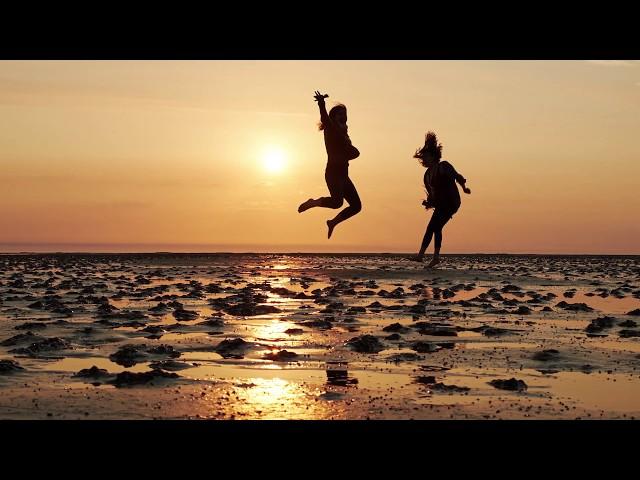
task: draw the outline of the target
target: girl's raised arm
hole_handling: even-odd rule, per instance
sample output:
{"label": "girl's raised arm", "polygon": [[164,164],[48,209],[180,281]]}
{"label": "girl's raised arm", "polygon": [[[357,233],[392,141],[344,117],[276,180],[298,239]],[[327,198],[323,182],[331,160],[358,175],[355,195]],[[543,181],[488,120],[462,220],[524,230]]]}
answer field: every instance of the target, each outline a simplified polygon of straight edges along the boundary
{"label": "girl's raised arm", "polygon": [[327,112],[324,98],[328,98],[328,94],[322,94],[318,91],[315,91],[314,97],[318,104],[320,112],[321,122],[324,126],[328,126],[331,120]]}

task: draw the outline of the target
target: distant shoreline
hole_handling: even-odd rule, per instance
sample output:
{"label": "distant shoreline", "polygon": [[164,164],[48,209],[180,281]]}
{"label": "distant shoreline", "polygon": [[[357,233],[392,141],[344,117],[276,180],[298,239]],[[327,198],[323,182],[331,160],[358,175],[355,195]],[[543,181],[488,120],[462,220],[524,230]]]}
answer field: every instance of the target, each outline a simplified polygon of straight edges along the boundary
{"label": "distant shoreline", "polygon": [[[168,251],[146,252],[117,252],[85,251],[58,251],[42,252],[22,251],[20,252],[0,252],[0,256],[8,257],[13,256],[110,256],[115,257],[120,256],[129,257],[178,256],[192,257],[205,256],[221,257],[228,256],[288,256],[303,257],[307,256],[326,257],[342,256],[347,257],[367,257],[372,256],[395,257],[408,257],[416,252],[406,252],[402,253],[394,252],[249,252],[172,252]],[[443,257],[530,257],[606,257],[631,258],[640,257],[640,254],[611,254],[589,253],[445,253]]]}

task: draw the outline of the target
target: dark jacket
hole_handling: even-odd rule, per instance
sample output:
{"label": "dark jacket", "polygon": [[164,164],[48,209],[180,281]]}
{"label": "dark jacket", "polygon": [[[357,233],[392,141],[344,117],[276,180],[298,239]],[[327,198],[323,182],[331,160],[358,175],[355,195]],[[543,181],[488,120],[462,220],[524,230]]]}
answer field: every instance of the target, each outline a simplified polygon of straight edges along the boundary
{"label": "dark jacket", "polygon": [[434,166],[427,169],[424,176],[424,183],[427,190],[427,204],[436,208],[457,211],[461,204],[461,198],[455,181],[465,184],[466,180],[455,169],[451,164],[446,161],[440,161]]}

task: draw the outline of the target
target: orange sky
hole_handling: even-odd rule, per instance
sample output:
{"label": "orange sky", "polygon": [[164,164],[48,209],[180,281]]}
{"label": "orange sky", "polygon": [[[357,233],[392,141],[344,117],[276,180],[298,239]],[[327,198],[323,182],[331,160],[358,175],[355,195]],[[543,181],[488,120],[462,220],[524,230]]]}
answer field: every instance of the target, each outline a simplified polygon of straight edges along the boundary
{"label": "orange sky", "polygon": [[[473,195],[464,197],[461,209],[444,231],[443,252],[614,253],[640,254],[640,62],[622,61],[237,61],[0,61],[0,222],[0,251],[31,250],[344,251],[417,252],[428,217],[421,205],[423,170],[412,157],[428,129],[436,130],[444,146],[443,158],[451,162],[467,179]],[[327,241],[325,221],[337,212],[318,208],[301,215],[295,210],[302,200],[327,194],[323,175],[326,158],[313,92],[317,89],[348,105],[350,136],[362,155],[351,163],[350,173],[363,201],[363,212],[337,227],[333,239]],[[267,152],[276,150],[283,156],[283,169],[273,172],[264,167]]]}

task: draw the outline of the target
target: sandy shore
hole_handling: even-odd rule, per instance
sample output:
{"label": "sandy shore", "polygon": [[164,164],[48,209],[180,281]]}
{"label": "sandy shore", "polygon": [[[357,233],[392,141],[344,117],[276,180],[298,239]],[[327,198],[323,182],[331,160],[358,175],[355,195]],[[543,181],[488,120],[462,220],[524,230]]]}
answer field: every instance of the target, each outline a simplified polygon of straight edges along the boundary
{"label": "sandy shore", "polygon": [[395,255],[67,255],[2,255],[0,263],[0,419],[151,419],[155,418],[272,419],[418,419],[639,418],[640,409],[640,257],[462,255],[449,257],[434,271]]}

